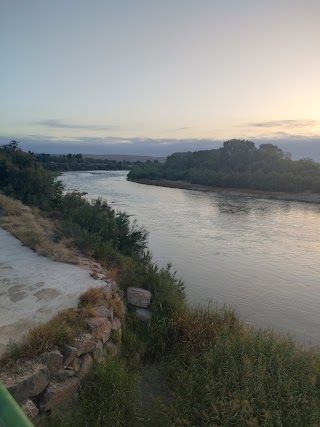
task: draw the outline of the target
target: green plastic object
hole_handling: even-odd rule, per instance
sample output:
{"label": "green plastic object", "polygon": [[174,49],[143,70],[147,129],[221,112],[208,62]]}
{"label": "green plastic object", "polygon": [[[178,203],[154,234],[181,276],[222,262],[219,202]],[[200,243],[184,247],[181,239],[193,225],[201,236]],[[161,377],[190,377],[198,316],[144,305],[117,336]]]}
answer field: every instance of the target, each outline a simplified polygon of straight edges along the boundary
{"label": "green plastic object", "polygon": [[34,427],[30,420],[27,417],[20,407],[16,402],[11,395],[4,386],[0,383],[0,427]]}

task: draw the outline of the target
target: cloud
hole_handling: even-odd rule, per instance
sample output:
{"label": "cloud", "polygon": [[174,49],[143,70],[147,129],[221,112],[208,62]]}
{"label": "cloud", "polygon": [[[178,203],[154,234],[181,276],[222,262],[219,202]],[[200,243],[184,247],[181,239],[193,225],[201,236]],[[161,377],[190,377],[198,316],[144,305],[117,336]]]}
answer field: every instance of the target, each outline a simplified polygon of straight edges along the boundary
{"label": "cloud", "polygon": [[75,129],[75,130],[79,129],[88,130],[103,131],[118,130],[119,128],[115,126],[109,126],[93,125],[81,124],[67,123],[60,120],[54,119],[47,119],[49,120],[44,120],[33,123],[34,124],[45,127],[53,128],[66,129]]}
{"label": "cloud", "polygon": [[273,121],[266,121],[262,122],[250,123],[242,126],[248,126],[260,128],[280,128],[289,129],[306,128],[315,126],[319,124],[319,122],[315,120],[277,120]]}

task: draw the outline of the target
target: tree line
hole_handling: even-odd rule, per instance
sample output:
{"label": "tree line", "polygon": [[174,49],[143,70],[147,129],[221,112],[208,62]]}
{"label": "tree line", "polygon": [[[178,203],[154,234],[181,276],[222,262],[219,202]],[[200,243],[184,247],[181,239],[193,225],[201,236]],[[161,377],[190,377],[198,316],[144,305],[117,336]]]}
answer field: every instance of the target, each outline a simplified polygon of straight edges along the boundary
{"label": "tree line", "polygon": [[128,179],[150,179],[159,180],[163,179],[170,180],[180,180],[196,184],[218,187],[249,189],[265,191],[304,192],[302,191],[320,192],[320,165],[309,158],[292,161],[290,153],[286,153],[274,144],[261,144],[258,149],[252,141],[233,139],[224,142],[223,146],[217,149],[189,152],[174,153],[168,157],[163,165],[140,165],[129,172]]}
{"label": "tree line", "polygon": [[38,207],[43,215],[57,220],[57,238],[65,236],[72,238],[77,248],[91,255],[95,255],[100,260],[106,259],[119,260],[123,256],[131,256],[142,257],[146,248],[147,232],[135,223],[130,221],[129,215],[123,212],[117,212],[109,206],[106,202],[99,199],[90,202],[85,199],[78,192],[65,193],[62,183],[46,170],[33,153],[21,151],[18,141],[12,141],[8,144],[0,146],[0,193],[19,200],[28,205]]}
{"label": "tree line", "polygon": [[85,157],[81,154],[54,155],[50,154],[43,153],[34,155],[36,160],[43,165],[46,170],[55,171],[76,171],[99,170],[130,170],[134,165],[138,166],[143,163],[139,161],[133,162],[126,160],[116,160],[87,157]]}

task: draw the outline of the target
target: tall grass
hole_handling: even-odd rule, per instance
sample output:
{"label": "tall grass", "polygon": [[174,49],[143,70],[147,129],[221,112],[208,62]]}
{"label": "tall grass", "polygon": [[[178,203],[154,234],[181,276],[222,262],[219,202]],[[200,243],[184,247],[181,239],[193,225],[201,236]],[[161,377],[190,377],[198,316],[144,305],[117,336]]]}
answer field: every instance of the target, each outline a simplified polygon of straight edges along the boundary
{"label": "tall grass", "polygon": [[142,427],[141,422],[141,407],[138,399],[138,395],[137,391],[139,378],[137,372],[128,368],[124,360],[116,359],[111,360],[109,359],[94,366],[88,375],[83,389],[81,395],[80,406],[73,415],[69,416],[61,415],[57,414],[52,417],[49,425],[53,427],[137,427]]}
{"label": "tall grass", "polygon": [[166,383],[171,393],[171,404],[158,404],[153,426],[157,427],[186,425],[191,426],[271,426],[294,427],[317,426],[320,422],[320,351],[300,347],[292,339],[267,331],[249,330],[238,318],[234,312],[225,308],[221,309],[208,308],[208,309],[191,309],[178,319],[175,326],[178,331],[176,342],[171,346],[171,351],[163,360]]}

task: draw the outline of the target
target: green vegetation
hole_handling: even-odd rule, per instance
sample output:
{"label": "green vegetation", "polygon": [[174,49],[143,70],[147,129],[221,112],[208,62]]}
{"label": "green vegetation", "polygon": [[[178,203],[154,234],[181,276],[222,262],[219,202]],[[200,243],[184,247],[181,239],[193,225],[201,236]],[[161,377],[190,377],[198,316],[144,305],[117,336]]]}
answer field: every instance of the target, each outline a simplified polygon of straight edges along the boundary
{"label": "green vegetation", "polygon": [[0,190],[6,195],[18,199],[27,204],[46,208],[54,206],[58,201],[62,193],[62,188],[61,184],[45,171],[41,165],[39,164],[31,153],[26,153],[19,149],[17,141],[12,141],[8,144],[0,147]]}
{"label": "green vegetation", "polygon": [[139,377],[137,372],[129,368],[124,359],[116,359],[105,361],[95,365],[89,373],[82,391],[82,397],[79,408],[73,415],[57,414],[53,415],[49,425],[53,427],[105,427],[109,426],[116,427],[141,427],[141,411],[138,392],[137,392]]}
{"label": "green vegetation", "polygon": [[[117,273],[117,280],[125,293],[128,286],[139,286],[152,291],[152,319],[150,324],[137,321],[133,308],[128,307],[121,357],[95,365],[82,388],[80,406],[72,416],[53,414],[51,425],[69,427],[77,426],[103,427],[108,425],[126,427],[176,427],[180,426],[241,427],[255,426],[272,427],[314,427],[320,425],[320,353],[318,349],[305,349],[287,337],[249,327],[230,309],[211,306],[204,308],[192,308],[187,305],[182,284],[170,270],[170,266],[160,269],[146,250],[146,231],[131,223],[127,214],[114,212],[102,199],[88,203],[77,193],[63,195],[54,182],[30,155],[10,145],[0,148],[1,158],[1,190],[39,208],[38,215],[53,219],[55,239],[68,235],[76,248],[92,255],[105,265],[112,266]],[[64,312],[47,324],[32,330],[27,338],[27,347],[19,349],[12,345],[12,355],[19,357],[23,351],[29,354],[36,354],[64,341],[69,343],[82,324],[84,316],[90,316],[90,305],[101,298],[100,290],[92,290],[81,297],[79,312]],[[139,399],[139,377],[145,362],[156,363],[161,371],[165,393],[157,397],[147,417],[143,412]],[[172,167],[181,161],[180,171],[189,171],[196,153],[172,155],[168,160],[164,168]],[[31,188],[25,180],[29,174],[32,180],[42,179],[53,188],[43,197],[38,195],[40,183]],[[292,162],[293,168],[303,164],[302,171],[311,170],[315,177],[318,166],[308,161]],[[272,153],[271,165],[290,161],[274,148],[269,147]],[[256,150],[252,145],[242,143],[247,147],[241,161],[248,169],[247,155],[256,156]],[[238,145],[233,142],[224,148],[231,154],[226,161],[230,166],[235,158],[233,152]],[[239,176],[246,174],[237,165]],[[301,172],[296,177],[310,176]],[[142,363],[136,361],[138,352]],[[212,161],[218,154],[212,153]],[[23,168],[24,159],[27,172]],[[208,157],[206,152],[202,160]]]}
{"label": "green vegetation", "polygon": [[308,159],[293,161],[288,153],[284,153],[281,149],[272,144],[261,144],[258,149],[253,142],[244,140],[229,140],[224,143],[222,148],[204,151],[175,153],[168,157],[164,165],[141,165],[132,169],[128,175],[128,179],[137,180],[146,178],[156,180],[164,179],[173,181],[180,180],[196,184],[217,187],[249,189],[254,190],[291,192],[296,193],[305,191],[320,192],[320,164]]}
{"label": "green vegetation", "polygon": [[[42,164],[45,169],[53,172],[62,171],[76,171],[99,170],[130,170],[135,164],[137,166],[143,163],[140,161],[136,161],[132,162],[128,160],[114,160],[90,157],[86,157],[81,154],[53,155],[43,153],[41,154],[36,154],[35,157],[38,162]],[[150,164],[150,160],[146,161]]]}

